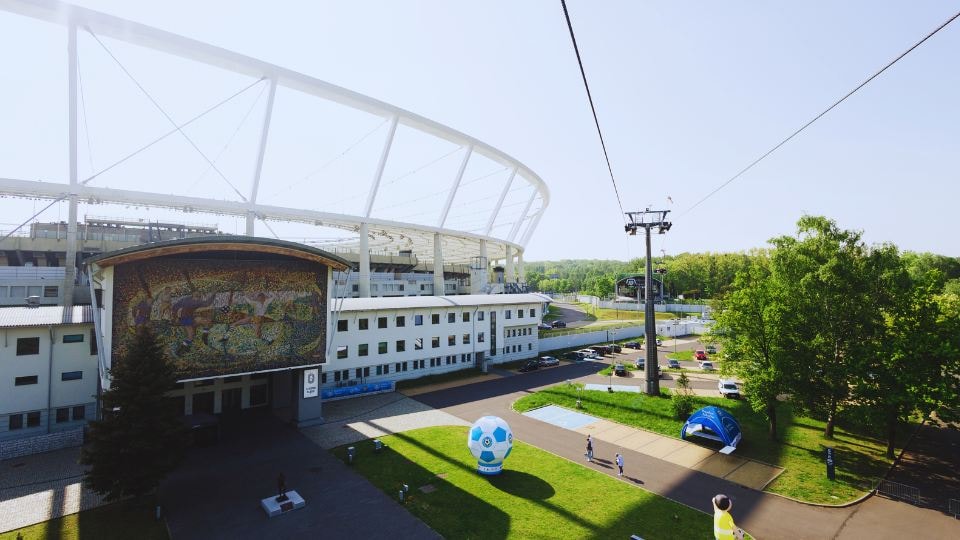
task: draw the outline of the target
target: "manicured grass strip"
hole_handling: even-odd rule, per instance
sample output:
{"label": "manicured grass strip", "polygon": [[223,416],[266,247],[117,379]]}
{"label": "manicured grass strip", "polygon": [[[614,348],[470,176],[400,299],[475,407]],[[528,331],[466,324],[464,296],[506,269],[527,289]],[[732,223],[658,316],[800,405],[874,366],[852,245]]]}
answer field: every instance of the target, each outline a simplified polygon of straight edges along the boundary
{"label": "manicured grass strip", "polygon": [[[745,401],[694,396],[695,408],[710,405],[720,406],[733,414],[742,426],[743,438],[736,451],[737,455],[784,467],[785,471],[767,487],[768,491],[811,502],[838,504],[856,499],[871,489],[890,463],[885,457],[885,442],[872,436],[838,426],[833,441],[823,437],[824,422],[804,417],[793,417],[785,404],[779,411],[780,442],[769,441],[767,434],[767,424],[762,415],[754,412]],[[642,428],[679,439],[683,421],[674,417],[667,390],[663,390],[664,397],[656,398],[636,393],[592,391],[583,391],[581,412],[625,424]],[[576,409],[577,391],[565,385],[557,385],[518,400],[513,407],[521,412],[551,404]],[[828,480],[825,474],[824,451],[826,446],[835,447],[838,458],[835,481]],[[696,444],[719,448],[722,444],[694,437]]]}
{"label": "manicured grass strip", "polygon": [[13,540],[22,537],[23,540],[45,540],[49,539],[72,540],[167,540],[169,537],[162,521],[156,521],[154,514],[154,505],[138,501],[131,501],[112,504],[66,516],[5,533],[0,533],[0,540]]}
{"label": "manicured grass strip", "polygon": [[[516,440],[500,476],[486,477],[476,473],[476,461],[467,448],[467,427],[444,426],[421,429],[381,438],[387,447],[375,454],[371,441],[355,444],[357,455],[352,466],[395,500],[403,483],[411,487],[403,505],[445,538],[514,538],[518,539],[553,538],[629,538],[633,533],[647,539],[675,538],[680,539],[712,539],[712,517],[638,488],[630,480],[620,481]],[[341,459],[346,459],[345,446],[333,451]],[[430,485],[435,491],[426,492],[419,488]]]}
{"label": "manicured grass strip", "polygon": [[684,351],[668,352],[667,359],[675,359],[683,361],[692,361],[694,358],[694,351],[690,350],[686,350]]}

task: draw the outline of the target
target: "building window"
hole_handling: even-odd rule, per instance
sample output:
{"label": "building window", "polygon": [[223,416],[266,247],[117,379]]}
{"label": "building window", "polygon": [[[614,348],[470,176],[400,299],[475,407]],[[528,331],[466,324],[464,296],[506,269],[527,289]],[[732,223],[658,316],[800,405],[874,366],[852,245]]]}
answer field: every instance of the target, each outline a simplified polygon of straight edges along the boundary
{"label": "building window", "polygon": [[387,328],[387,317],[378,317],[377,321],[378,323],[378,328],[383,329]]}
{"label": "building window", "polygon": [[63,423],[69,421],[69,408],[58,408],[56,411],[56,423]]}
{"label": "building window", "polygon": [[89,339],[90,347],[90,355],[98,355],[98,347],[96,338],[95,329],[90,329],[89,334],[90,332],[90,341]]}
{"label": "building window", "polygon": [[39,347],[40,337],[32,337],[30,338],[18,338],[17,341],[16,356],[28,355],[35,355],[39,354]]}
{"label": "building window", "polygon": [[398,327],[405,327],[405,316],[396,316],[395,321],[395,326]]}
{"label": "building window", "polygon": [[338,346],[337,349],[337,356],[335,356],[339,359],[347,358],[348,356],[348,346]]}
{"label": "building window", "polygon": [[439,348],[440,346],[440,338],[437,336],[433,337],[432,338],[432,348]]}
{"label": "building window", "polygon": [[387,342],[383,341],[385,342],[379,342],[378,345],[378,354],[386,354],[388,351],[388,346]]}
{"label": "building window", "polygon": [[477,336],[477,342],[480,343],[484,343],[485,339],[485,336],[483,332],[479,332]]}
{"label": "building window", "polygon": [[363,372],[362,368],[356,368],[355,373],[355,378],[359,379],[362,378],[363,374]]}
{"label": "building window", "polygon": [[368,354],[368,344],[359,344],[358,347],[358,355],[362,357],[367,356]]}
{"label": "building window", "polygon": [[27,427],[36,427],[40,425],[41,415],[40,411],[33,411],[27,413]]}
{"label": "building window", "polygon": [[62,341],[64,344],[71,343],[82,343],[84,340],[84,334],[69,334],[63,336]]}
{"label": "building window", "polygon": [[327,373],[325,372],[321,372],[321,378],[320,380],[321,384],[326,384],[327,382]]}
{"label": "building window", "polygon": [[531,350],[532,350],[532,343],[528,343],[528,351]]}
{"label": "building window", "polygon": [[484,313],[483,311],[479,311],[477,314],[477,320],[480,321],[484,321]]}
{"label": "building window", "polygon": [[341,320],[337,320],[337,331],[340,332],[344,332],[348,331],[348,321],[345,319]]}
{"label": "building window", "polygon": [[455,346],[456,344],[456,339],[455,335],[448,335],[448,346]]}
{"label": "building window", "polygon": [[37,374],[32,376],[24,376],[15,378],[15,386],[33,385],[38,383],[38,378]]}
{"label": "building window", "polygon": [[23,414],[14,414],[9,416],[8,423],[8,429],[12,431],[13,430],[18,430],[23,428]]}
{"label": "building window", "polygon": [[404,352],[405,350],[405,341],[403,340],[397,340],[396,343],[396,352]]}
{"label": "building window", "polygon": [[28,286],[27,291],[27,297],[35,296],[38,297],[41,295],[42,291],[42,287],[40,286]]}
{"label": "building window", "polygon": [[448,323],[455,323],[456,321],[456,314],[451,312],[451,313],[446,314],[448,315],[447,320],[448,318]]}
{"label": "building window", "polygon": [[462,335],[462,343],[465,344],[470,344],[470,334],[468,333],[466,333]]}
{"label": "building window", "polygon": [[367,318],[363,318],[358,320],[358,326],[359,330],[367,330],[369,327],[369,321]]}
{"label": "building window", "polygon": [[341,376],[340,378],[340,373],[339,371],[335,371],[334,374],[334,382],[340,382]]}
{"label": "building window", "polygon": [[376,368],[376,375],[382,375],[383,366],[381,365],[377,365]]}
{"label": "building window", "polygon": [[[268,388],[267,384],[261,385],[251,386],[249,390],[249,402],[251,407],[265,405],[267,404]],[[326,372],[323,375],[323,382],[325,382]]]}
{"label": "building window", "polygon": [[431,316],[431,320],[432,324],[439,324],[440,317],[439,314],[432,314]]}
{"label": "building window", "polygon": [[390,368],[389,364],[385,364],[381,367],[383,367],[383,373],[384,375],[388,375],[390,372]]}
{"label": "building window", "polygon": [[344,382],[349,380],[349,370],[345,369],[341,371],[341,378]]}
{"label": "building window", "polygon": [[61,380],[66,381],[81,380],[83,377],[83,371],[72,371],[70,372],[61,372]]}
{"label": "building window", "polygon": [[523,310],[521,309],[517,309],[517,318],[523,318]]}
{"label": "building window", "polygon": [[71,418],[75,421],[80,420],[85,420],[85,406],[76,406],[72,408],[73,418]]}
{"label": "building window", "polygon": [[414,317],[414,321],[416,326],[420,326],[423,325],[423,315],[415,315]]}
{"label": "building window", "polygon": [[505,311],[505,319],[511,319],[512,315],[512,311],[508,309],[506,310]]}
{"label": "building window", "polygon": [[532,318],[536,316],[535,313],[535,308],[530,308],[529,311],[529,316]]}
{"label": "building window", "polygon": [[470,322],[470,312],[463,312],[462,315],[463,322]]}
{"label": "building window", "polygon": [[43,296],[46,298],[57,298],[59,295],[59,287],[55,286],[44,286],[43,291]]}
{"label": "building window", "polygon": [[415,341],[415,350],[422,350],[423,348],[423,338],[416,338]]}

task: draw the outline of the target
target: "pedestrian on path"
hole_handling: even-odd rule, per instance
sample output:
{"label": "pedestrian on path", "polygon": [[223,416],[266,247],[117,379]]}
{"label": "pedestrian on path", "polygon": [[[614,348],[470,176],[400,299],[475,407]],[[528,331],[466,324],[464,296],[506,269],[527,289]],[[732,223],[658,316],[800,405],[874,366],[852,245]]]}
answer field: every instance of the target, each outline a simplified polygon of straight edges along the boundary
{"label": "pedestrian on path", "polygon": [[593,449],[592,438],[589,434],[587,438],[586,449],[586,455],[588,463],[593,461]]}
{"label": "pedestrian on path", "polygon": [[623,456],[617,452],[616,457],[616,463],[619,469],[619,471],[618,476],[622,477],[623,475],[623,467],[624,463]]}
{"label": "pedestrian on path", "polygon": [[717,494],[712,501],[715,512],[714,515],[714,532],[716,540],[743,540],[744,536],[744,531],[736,526],[729,512],[732,508],[732,502],[728,496],[721,494]]}

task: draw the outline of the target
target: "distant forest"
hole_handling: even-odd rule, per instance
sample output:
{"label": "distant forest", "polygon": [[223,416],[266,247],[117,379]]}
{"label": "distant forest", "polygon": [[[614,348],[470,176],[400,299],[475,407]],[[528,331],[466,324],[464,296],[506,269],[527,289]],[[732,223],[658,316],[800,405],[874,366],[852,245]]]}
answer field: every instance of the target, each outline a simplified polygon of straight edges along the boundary
{"label": "distant forest", "polygon": [[[679,255],[653,258],[653,268],[665,269],[666,273],[662,275],[668,297],[674,298],[681,294],[687,299],[706,299],[722,297],[731,285],[737,272],[744,269],[751,257],[762,256],[767,253],[761,249],[744,253],[684,253]],[[557,293],[581,293],[606,298],[612,297],[616,280],[627,275],[644,274],[645,258],[637,258],[626,262],[611,260],[568,260],[525,263],[526,281],[535,291]],[[902,256],[913,276],[919,276],[931,270],[938,271],[941,285],[946,290],[960,294],[960,258],[926,253],[904,252]]]}

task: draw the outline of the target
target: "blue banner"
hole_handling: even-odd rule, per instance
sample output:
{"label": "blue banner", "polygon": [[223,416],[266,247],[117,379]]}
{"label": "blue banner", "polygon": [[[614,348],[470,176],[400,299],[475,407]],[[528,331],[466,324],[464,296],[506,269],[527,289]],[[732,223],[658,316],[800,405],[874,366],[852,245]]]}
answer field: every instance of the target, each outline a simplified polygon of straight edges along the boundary
{"label": "blue banner", "polygon": [[359,384],[351,386],[321,389],[321,393],[322,399],[330,399],[348,397],[374,393],[393,391],[394,385],[394,381],[387,381],[383,382]]}

